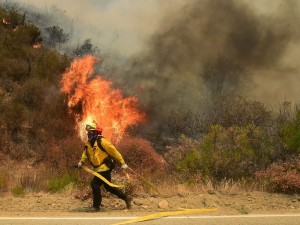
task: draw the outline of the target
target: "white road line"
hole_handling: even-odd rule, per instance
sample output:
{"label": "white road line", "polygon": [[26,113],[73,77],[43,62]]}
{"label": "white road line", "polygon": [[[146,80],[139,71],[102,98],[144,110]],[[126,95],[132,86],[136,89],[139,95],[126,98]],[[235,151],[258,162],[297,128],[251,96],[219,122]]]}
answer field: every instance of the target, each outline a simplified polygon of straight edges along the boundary
{"label": "white road line", "polygon": [[77,219],[84,220],[100,220],[98,219],[107,220],[118,220],[131,219],[140,218],[138,217],[0,217],[0,221],[3,220],[79,220]]}
{"label": "white road line", "polygon": [[[137,216],[117,217],[118,216],[114,217],[0,217],[0,220],[79,220],[100,220],[98,219],[105,220],[116,220],[133,219],[140,218]],[[273,214],[275,215],[269,214],[253,214],[251,215],[233,215],[213,216],[172,216],[164,217],[162,218],[169,219],[192,219],[221,218],[242,218],[240,217],[247,218],[259,218],[280,217],[300,217],[300,214]]]}

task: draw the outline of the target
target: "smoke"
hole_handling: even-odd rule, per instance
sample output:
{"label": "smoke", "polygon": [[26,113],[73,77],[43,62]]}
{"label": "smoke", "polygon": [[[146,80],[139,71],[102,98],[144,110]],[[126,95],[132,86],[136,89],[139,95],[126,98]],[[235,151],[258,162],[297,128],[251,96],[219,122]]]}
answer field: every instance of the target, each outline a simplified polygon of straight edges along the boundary
{"label": "smoke", "polygon": [[130,91],[134,90],[133,85],[140,85],[141,91],[137,92],[151,115],[153,121],[165,122],[170,109],[178,108],[202,112],[213,97],[222,92],[233,92],[254,96],[267,103],[274,103],[284,96],[290,95],[295,101],[295,90],[299,83],[297,80],[299,69],[290,59],[293,54],[299,54],[299,47],[295,50],[292,46],[296,47],[299,42],[299,32],[297,28],[299,22],[299,4],[295,1],[263,1],[273,6],[273,12],[266,11],[263,5],[256,4],[262,1],[206,0],[191,1],[175,13],[166,15],[158,30],[149,41],[147,47],[142,54],[137,55],[129,68],[124,81]]}
{"label": "smoke", "polygon": [[173,0],[171,7],[168,0],[153,0],[149,1],[131,0],[66,0],[62,1],[58,0],[14,0],[23,8],[28,9],[28,11],[35,12],[47,18],[47,26],[51,26],[58,25],[64,29],[66,33],[70,34],[70,40],[68,44],[70,48],[76,46],[81,43],[86,39],[91,39],[93,44],[99,48],[102,54],[110,54],[114,53],[127,57],[141,50],[144,46],[143,40],[150,35],[153,34],[166,10],[170,12],[183,4],[181,0]]}
{"label": "smoke", "polygon": [[194,111],[204,111],[213,97],[222,92],[233,92],[253,96],[266,103],[273,104],[282,99],[298,103],[300,99],[299,82],[298,76],[299,72],[298,59],[300,55],[299,40],[299,2],[295,0],[201,0],[156,0],[142,1],[138,0],[66,1],[52,0],[47,2],[34,0],[20,1],[26,4],[30,3],[52,14],[56,8],[57,19],[64,15],[73,19],[52,21],[71,29],[73,46],[87,38],[91,38],[93,43],[99,47],[100,53],[104,55],[102,64],[98,68],[106,77],[111,79],[129,94],[138,95],[149,115],[152,123],[156,121],[163,125],[171,109],[178,108]]}

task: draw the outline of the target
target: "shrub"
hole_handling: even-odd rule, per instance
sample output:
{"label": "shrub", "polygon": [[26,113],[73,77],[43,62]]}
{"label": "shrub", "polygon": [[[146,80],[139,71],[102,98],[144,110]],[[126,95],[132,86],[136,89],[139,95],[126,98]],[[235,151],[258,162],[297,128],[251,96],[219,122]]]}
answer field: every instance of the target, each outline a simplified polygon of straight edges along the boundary
{"label": "shrub", "polygon": [[56,171],[58,172],[67,171],[74,171],[73,165],[77,165],[78,162],[81,156],[82,151],[83,149],[83,145],[79,138],[74,137],[70,137],[60,141],[56,144],[48,148],[43,159],[47,164],[48,165]]}
{"label": "shrub", "polygon": [[25,25],[18,27],[17,34],[15,37],[14,43],[17,44],[25,44],[30,46],[31,48],[32,46],[32,45],[36,43],[41,42],[42,39],[40,35],[41,35],[41,33],[37,27],[32,24],[25,24]]}
{"label": "shrub", "polygon": [[17,197],[24,196],[25,195],[25,191],[24,188],[20,187],[21,186],[17,186],[13,188],[12,187],[11,192],[12,194]]}
{"label": "shrub", "polygon": [[181,135],[192,136],[200,130],[198,129],[197,129],[199,124],[197,122],[197,115],[188,110],[183,109],[179,108],[180,109],[175,109],[171,110],[167,119],[167,123],[168,129],[169,129],[171,134],[177,137]]}
{"label": "shrub", "polygon": [[140,138],[126,137],[121,140],[117,146],[123,156],[125,160],[131,168],[139,173],[144,173],[156,175],[160,172],[165,173],[164,169],[166,168],[166,164],[164,160],[153,148],[150,142],[144,139]]}
{"label": "shrub", "polygon": [[223,93],[215,96],[211,103],[203,113],[195,112],[185,109],[174,109],[169,113],[167,123],[169,134],[179,137],[182,133],[183,134],[189,137],[199,138],[209,131],[210,127],[216,124],[218,124],[225,128],[228,128],[234,126],[242,127],[251,124],[268,129],[273,123],[273,116],[271,111],[262,103],[251,98],[230,93]]}
{"label": "shrub", "polygon": [[27,171],[27,173],[22,174],[22,175],[19,180],[19,187],[20,187],[26,191],[31,191],[35,190],[37,182],[36,184],[36,177],[37,179],[36,173]]}
{"label": "shrub", "polygon": [[[202,143],[198,142],[190,142],[190,144],[181,144],[186,149],[178,159],[177,168],[188,172],[191,174],[201,172],[206,178],[220,180],[225,179],[223,178],[237,180],[243,178],[250,178],[258,168],[263,168],[267,165],[272,154],[272,150],[268,139],[259,127],[257,127],[250,125],[243,127],[232,126],[227,129],[219,125],[216,125],[211,127],[210,131],[205,136]],[[263,144],[259,145],[261,140],[265,140]]]}
{"label": "shrub", "polygon": [[179,161],[177,165],[180,170],[187,171],[194,173],[199,172],[201,167],[203,166],[203,159],[201,155],[200,151],[196,150],[197,149],[193,149],[189,151],[188,151],[182,160]]}
{"label": "shrub", "polygon": [[45,79],[53,83],[57,83],[60,79],[62,74],[69,65],[70,60],[66,55],[62,55],[57,52],[53,50],[45,49],[41,49],[38,56],[34,62],[33,68],[32,68],[34,76],[39,78],[41,79]]}
{"label": "shrub", "polygon": [[300,157],[298,157],[294,159],[290,159],[284,162],[280,162],[274,163],[267,168],[266,170],[262,170],[255,173],[255,176],[257,180],[261,183],[270,191],[288,193],[300,193]]}
{"label": "shrub", "polygon": [[45,192],[49,191],[53,192],[57,192],[62,190],[66,186],[76,181],[77,183],[77,174],[75,173],[64,171],[59,168],[52,168],[46,163],[31,167],[27,167],[29,161],[19,162],[20,166],[20,170],[16,173],[19,175],[16,180],[17,184],[16,186],[23,189],[24,193],[44,191]]}
{"label": "shrub", "polygon": [[0,191],[5,191],[7,187],[7,183],[8,181],[7,176],[3,175],[6,174],[1,172],[0,175]]}
{"label": "shrub", "polygon": [[71,183],[74,183],[76,180],[76,176],[73,174],[65,173],[63,174],[58,176],[54,176],[50,178],[48,185],[48,187],[49,191],[54,192],[58,192],[62,191],[65,187]]}
{"label": "shrub", "polygon": [[[13,102],[9,103],[11,104],[7,104],[3,110],[1,117],[0,115],[0,120],[4,121],[2,124],[2,128],[5,128],[5,132],[2,133],[4,140],[0,142],[1,147],[6,147],[2,150],[10,154],[16,152],[16,148],[15,150],[12,145],[14,143],[19,143],[23,141],[24,140],[24,136],[21,130],[23,130],[21,128],[27,119],[28,117],[28,112],[27,108],[23,105],[19,103]],[[22,146],[23,149],[26,146]]]}
{"label": "shrub", "polygon": [[19,102],[23,104],[32,110],[39,110],[44,102],[45,96],[46,91],[45,86],[47,86],[46,83],[38,79],[28,79],[25,84],[21,87],[20,87],[17,93],[16,98]]}
{"label": "shrub", "polygon": [[19,58],[16,57],[12,58],[5,57],[2,61],[1,66],[2,70],[2,74],[11,79],[15,82],[24,82],[28,77],[28,67],[29,67],[28,63],[25,59]]}
{"label": "shrub", "polygon": [[219,124],[226,128],[233,126],[246,126],[250,124],[263,127],[264,126],[269,125],[272,119],[272,115],[271,111],[266,108],[263,103],[246,97],[233,94],[227,94],[221,94],[217,96],[213,99],[212,106],[207,118],[210,122],[210,124]]}
{"label": "shrub", "polygon": [[285,142],[287,146],[287,150],[289,154],[294,155],[299,155],[300,153],[300,111],[299,109],[296,113],[295,118],[290,122],[283,126],[282,130],[284,141]]}
{"label": "shrub", "polygon": [[4,115],[4,119],[11,129],[17,128],[25,122],[28,116],[28,112],[27,108],[23,105],[19,103],[15,102],[11,102],[11,104],[8,104],[5,108],[5,109],[3,113]]}

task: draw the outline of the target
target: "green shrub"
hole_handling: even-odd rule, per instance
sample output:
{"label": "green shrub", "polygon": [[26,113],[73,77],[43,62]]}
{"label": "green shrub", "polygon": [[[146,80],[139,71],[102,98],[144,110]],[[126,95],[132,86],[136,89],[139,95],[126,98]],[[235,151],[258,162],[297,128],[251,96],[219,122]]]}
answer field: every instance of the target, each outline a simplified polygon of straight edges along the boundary
{"label": "green shrub", "polygon": [[286,142],[288,153],[294,155],[299,155],[300,153],[300,113],[299,109],[296,113],[295,119],[289,123],[283,126],[282,131],[285,144]]}
{"label": "green shrub", "polygon": [[[210,131],[204,136],[203,142],[191,144],[182,144],[185,150],[178,160],[177,167],[180,170],[184,170],[193,173],[200,171],[206,178],[218,180],[227,179],[237,180],[243,178],[250,178],[258,168],[264,168],[269,162],[272,153],[272,149],[270,146],[269,140],[261,129],[252,125],[241,127],[234,126],[226,129],[220,125],[216,125],[211,127]],[[258,144],[262,139],[265,143]]]}
{"label": "green shrub", "polygon": [[13,188],[12,187],[11,192],[12,194],[17,197],[24,196],[25,195],[25,191],[23,187],[17,186]]}
{"label": "green shrub", "polygon": [[70,61],[70,60],[66,55],[62,55],[57,52],[53,50],[47,49],[41,49],[38,56],[34,62],[33,67],[33,72],[34,76],[39,78],[48,80],[49,81],[54,83],[58,83],[61,77],[61,75],[69,65]]}
{"label": "green shrub", "polygon": [[74,183],[76,180],[76,176],[74,174],[64,173],[63,175],[59,176],[55,176],[51,177],[48,184],[48,188],[50,192],[58,192],[62,191],[65,187],[71,183]]}
{"label": "green shrub", "polygon": [[202,168],[203,171],[203,167],[202,167],[204,164],[202,156],[200,151],[195,149],[191,149],[193,150],[188,151],[183,159],[178,162],[178,169],[185,171],[189,171],[190,172],[195,173],[201,170],[200,168]]}

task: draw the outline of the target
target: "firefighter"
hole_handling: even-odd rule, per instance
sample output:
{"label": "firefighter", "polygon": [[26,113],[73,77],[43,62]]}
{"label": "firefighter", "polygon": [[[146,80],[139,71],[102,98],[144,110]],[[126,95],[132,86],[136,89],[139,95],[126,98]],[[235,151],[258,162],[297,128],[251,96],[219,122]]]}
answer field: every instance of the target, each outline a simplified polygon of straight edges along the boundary
{"label": "firefighter", "polygon": [[[115,147],[115,146],[102,136],[102,129],[96,123],[92,123],[86,125],[88,140],[85,145],[81,158],[78,164],[79,169],[87,160],[91,163],[95,171],[101,175],[109,181],[111,181],[111,173],[115,166],[115,160],[121,164],[121,168],[124,169],[128,168],[122,156]],[[91,186],[93,195],[93,204],[91,208],[86,210],[95,212],[100,211],[100,209],[102,198],[100,186],[104,185],[105,189],[119,198],[125,201],[127,210],[131,208],[132,196],[126,195],[123,191],[118,188],[110,186],[103,181],[99,178],[95,176],[91,182]]]}

